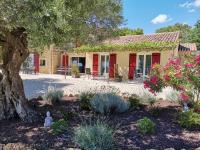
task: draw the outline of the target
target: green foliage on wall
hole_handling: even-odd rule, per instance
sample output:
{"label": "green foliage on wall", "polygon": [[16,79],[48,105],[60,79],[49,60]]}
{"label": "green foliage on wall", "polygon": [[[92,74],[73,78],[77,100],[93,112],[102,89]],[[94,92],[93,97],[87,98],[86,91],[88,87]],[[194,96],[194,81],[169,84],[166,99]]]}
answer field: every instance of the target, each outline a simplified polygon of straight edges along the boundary
{"label": "green foliage on wall", "polygon": [[119,44],[115,45],[111,45],[105,44],[93,46],[89,45],[81,46],[81,47],[69,50],[69,52],[104,52],[121,51],[132,51],[136,52],[145,51],[156,51],[154,50],[160,51],[167,50],[171,50],[175,49],[178,43],[176,42],[156,42],[158,43],[152,42],[141,42],[139,43],[134,43],[121,45]]}

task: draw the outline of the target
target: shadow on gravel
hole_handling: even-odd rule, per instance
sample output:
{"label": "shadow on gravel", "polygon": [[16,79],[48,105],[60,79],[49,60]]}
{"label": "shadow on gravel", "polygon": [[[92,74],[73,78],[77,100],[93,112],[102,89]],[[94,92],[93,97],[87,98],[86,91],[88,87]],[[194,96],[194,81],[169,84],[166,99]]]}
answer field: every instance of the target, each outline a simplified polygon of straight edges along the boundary
{"label": "shadow on gravel", "polygon": [[52,86],[58,89],[61,89],[67,86],[72,85],[72,84],[65,83],[61,83],[59,79],[45,78],[39,78],[35,79],[24,79],[23,81],[25,93],[26,97],[29,99],[37,97],[43,95],[50,85],[51,86]]}

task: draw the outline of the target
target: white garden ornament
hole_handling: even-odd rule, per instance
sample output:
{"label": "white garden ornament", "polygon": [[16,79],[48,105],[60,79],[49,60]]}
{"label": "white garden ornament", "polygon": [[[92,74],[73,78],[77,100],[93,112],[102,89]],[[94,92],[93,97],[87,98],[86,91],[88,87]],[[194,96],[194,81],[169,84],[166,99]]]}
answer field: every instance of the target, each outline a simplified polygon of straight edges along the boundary
{"label": "white garden ornament", "polygon": [[52,117],[51,116],[49,111],[47,111],[45,120],[44,125],[44,127],[50,127],[52,125],[53,121]]}

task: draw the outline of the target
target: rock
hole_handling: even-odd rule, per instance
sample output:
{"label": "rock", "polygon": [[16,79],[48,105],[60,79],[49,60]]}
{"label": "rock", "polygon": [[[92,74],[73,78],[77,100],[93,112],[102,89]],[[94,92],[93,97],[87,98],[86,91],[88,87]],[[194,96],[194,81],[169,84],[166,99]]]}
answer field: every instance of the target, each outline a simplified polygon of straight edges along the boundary
{"label": "rock", "polygon": [[4,144],[3,150],[25,150],[25,147],[20,143],[9,143],[5,145]]}
{"label": "rock", "polygon": [[163,149],[166,150],[176,150],[173,148],[165,148],[167,149]]}
{"label": "rock", "polygon": [[82,149],[76,148],[67,148],[67,150],[80,150]]}

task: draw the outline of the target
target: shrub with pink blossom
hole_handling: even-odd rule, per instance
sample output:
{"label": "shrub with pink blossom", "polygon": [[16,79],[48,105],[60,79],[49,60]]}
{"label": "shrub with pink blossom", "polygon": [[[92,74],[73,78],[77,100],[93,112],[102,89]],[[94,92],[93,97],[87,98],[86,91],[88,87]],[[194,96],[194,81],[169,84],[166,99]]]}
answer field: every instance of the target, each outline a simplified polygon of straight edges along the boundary
{"label": "shrub with pink blossom", "polygon": [[200,97],[200,54],[190,54],[187,58],[185,62],[182,64],[179,58],[168,59],[170,60],[168,62],[164,67],[160,66],[162,65],[156,64],[152,67],[149,79],[145,80],[144,83],[144,87],[154,94],[155,94],[162,91],[162,89],[169,86],[176,90],[180,92],[180,96],[179,96],[182,101],[187,103],[191,102],[198,101]]}

